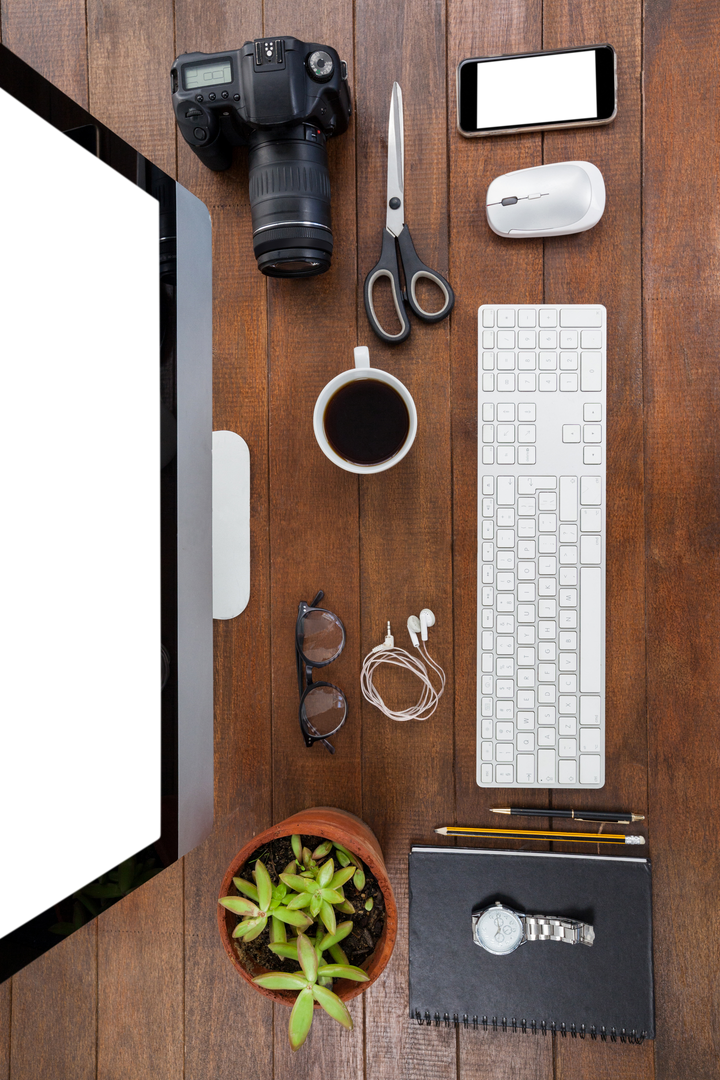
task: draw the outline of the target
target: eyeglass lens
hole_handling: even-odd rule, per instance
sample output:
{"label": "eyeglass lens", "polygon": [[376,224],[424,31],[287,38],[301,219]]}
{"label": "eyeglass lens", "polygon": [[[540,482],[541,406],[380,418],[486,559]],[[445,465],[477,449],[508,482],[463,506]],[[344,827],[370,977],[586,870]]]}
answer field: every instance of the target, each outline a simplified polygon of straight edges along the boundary
{"label": "eyeglass lens", "polygon": [[342,722],[346,711],[346,704],[343,695],[337,688],[326,685],[318,685],[311,688],[304,699],[302,709],[311,735],[326,736],[335,731]]}
{"label": "eyeglass lens", "polygon": [[300,648],[305,658],[312,664],[325,664],[339,654],[343,644],[343,629],[338,619],[330,612],[324,610],[316,609],[308,612],[302,619]]}

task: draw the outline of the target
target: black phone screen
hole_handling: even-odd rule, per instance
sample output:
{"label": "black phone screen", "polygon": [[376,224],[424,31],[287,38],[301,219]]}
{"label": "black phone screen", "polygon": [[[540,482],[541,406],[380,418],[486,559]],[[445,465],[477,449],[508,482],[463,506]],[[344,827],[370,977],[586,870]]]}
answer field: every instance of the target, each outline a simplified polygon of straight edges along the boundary
{"label": "black phone screen", "polygon": [[530,128],[544,128],[559,125],[607,122],[614,116],[616,105],[615,82],[615,53],[610,44],[578,49],[552,51],[463,61],[458,70],[458,123],[462,132],[470,135]]}

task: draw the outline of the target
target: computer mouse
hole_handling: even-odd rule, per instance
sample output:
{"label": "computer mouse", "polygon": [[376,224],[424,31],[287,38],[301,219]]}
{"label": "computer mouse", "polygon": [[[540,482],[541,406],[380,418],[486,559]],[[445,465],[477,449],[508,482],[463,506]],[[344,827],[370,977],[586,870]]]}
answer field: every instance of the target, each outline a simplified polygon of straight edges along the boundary
{"label": "computer mouse", "polygon": [[500,236],[518,238],[559,236],[585,231],[593,227],[602,216],[606,201],[605,186],[601,172],[594,164],[584,161],[571,161],[530,168],[505,174],[490,182],[486,198],[486,212],[489,225]]}

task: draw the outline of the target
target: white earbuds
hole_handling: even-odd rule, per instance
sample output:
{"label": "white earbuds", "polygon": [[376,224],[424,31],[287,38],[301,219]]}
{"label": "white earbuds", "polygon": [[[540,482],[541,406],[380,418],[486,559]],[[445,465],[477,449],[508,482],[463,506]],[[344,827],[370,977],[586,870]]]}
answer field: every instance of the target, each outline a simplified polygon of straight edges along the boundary
{"label": "white earbuds", "polygon": [[[433,715],[444,692],[446,680],[443,670],[430,656],[425,643],[428,638],[428,628],[436,624],[435,614],[429,609],[424,607],[419,616],[411,615],[407,620],[407,627],[412,643],[418,652],[415,656],[395,645],[388,622],[385,643],[375,646],[363,661],[361,676],[361,688],[364,697],[388,718],[400,721],[427,719]],[[415,705],[403,710],[393,710],[386,705],[374,683],[374,673],[382,663],[405,669],[420,679],[422,687],[420,698]],[[437,689],[433,682],[433,677],[439,685]]]}
{"label": "white earbuds", "polygon": [[435,625],[436,620],[433,612],[429,608],[424,608],[420,613],[419,622],[420,620],[421,636],[423,641],[428,641],[428,628]]}
{"label": "white earbuds", "polygon": [[420,642],[418,636],[422,631],[421,619],[414,615],[408,616],[407,624],[407,628],[413,644],[416,648],[420,648]]}

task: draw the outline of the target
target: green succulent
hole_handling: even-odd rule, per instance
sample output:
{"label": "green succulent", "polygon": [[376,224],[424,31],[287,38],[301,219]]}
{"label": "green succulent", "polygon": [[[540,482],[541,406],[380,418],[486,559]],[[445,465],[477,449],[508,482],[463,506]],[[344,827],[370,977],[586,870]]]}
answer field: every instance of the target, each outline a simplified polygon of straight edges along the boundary
{"label": "green succulent", "polygon": [[252,979],[255,984],[270,989],[285,989],[297,991],[298,995],[292,1010],[289,1023],[289,1039],[292,1050],[296,1051],[306,1040],[312,1024],[315,1001],[319,1004],[328,1014],[349,1030],[353,1028],[352,1020],[346,1006],[338,996],[323,983],[334,978],[343,978],[361,982],[369,981],[369,977],[362,969],[346,964],[319,964],[317,946],[303,932],[298,932],[296,950],[300,970],[292,973],[272,972]]}
{"label": "green succulent", "polygon": [[219,903],[227,909],[242,916],[242,921],[238,923],[233,932],[233,937],[242,937],[245,942],[252,941],[261,934],[271,918],[271,936],[274,942],[285,940],[284,924],[290,924],[303,931],[314,921],[295,906],[291,908],[283,903],[287,895],[287,886],[282,883],[274,888],[268,872],[259,858],[255,865],[256,885],[239,878],[232,879],[238,890],[244,892],[248,898],[231,896],[220,898]]}
{"label": "green succulent", "polygon": [[[294,858],[279,875],[279,882],[274,887],[267,869],[259,857],[255,863],[253,883],[237,876],[232,880],[240,895],[221,898],[218,903],[241,917],[232,935],[250,943],[269,925],[269,949],[278,957],[299,961],[301,970],[293,972],[270,972],[253,979],[256,984],[266,988],[295,990],[299,994],[291,1014],[289,1033],[293,1051],[301,1046],[310,1030],[315,1002],[347,1028],[353,1028],[346,1006],[332,991],[333,978],[347,978],[362,982],[369,981],[363,970],[350,964],[341,943],[353,930],[353,921],[337,922],[336,911],[355,915],[355,907],[345,898],[344,887],[351,879],[359,891],[365,884],[365,870],[359,859],[342,845],[329,840],[322,841],[313,851],[303,845],[301,835],[292,835],[291,842]],[[323,955],[327,951],[334,963],[327,962]],[[365,910],[372,910],[370,899],[365,904]],[[336,856],[341,868],[337,868],[331,852]],[[288,930],[298,936],[288,938]],[[313,938],[309,929],[314,922]]]}

